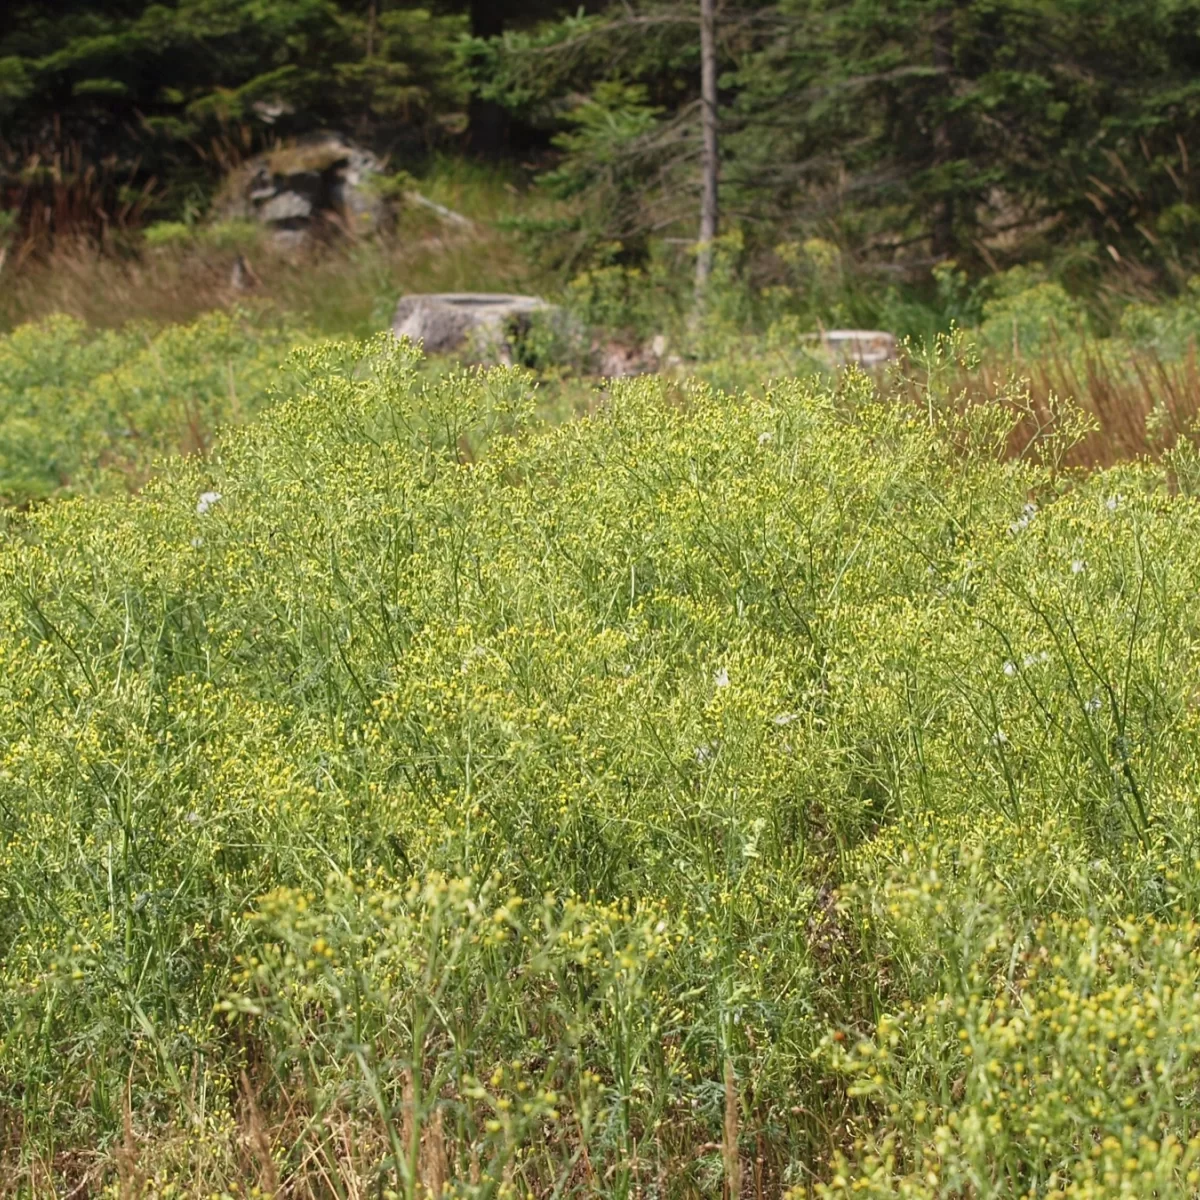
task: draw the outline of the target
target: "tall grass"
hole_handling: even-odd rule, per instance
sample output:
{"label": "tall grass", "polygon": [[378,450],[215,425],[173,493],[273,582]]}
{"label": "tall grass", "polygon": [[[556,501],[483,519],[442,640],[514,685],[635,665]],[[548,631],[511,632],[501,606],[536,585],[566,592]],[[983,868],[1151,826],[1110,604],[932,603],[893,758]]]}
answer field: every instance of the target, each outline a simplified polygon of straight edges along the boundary
{"label": "tall grass", "polygon": [[1063,406],[1030,454],[1012,457],[1013,410],[959,402],[950,387],[919,409],[857,377],[787,381],[753,396],[651,377],[618,385],[589,419],[542,429],[529,374],[429,372],[406,347],[380,342],[306,350],[291,360],[286,398],[208,457],[174,462],[138,496],[55,503],[11,522],[0,550],[0,1119],[4,1189],[29,1193],[357,1195],[566,1196],[838,1194],[1190,1194],[1196,1154],[1197,786],[1195,559],[1200,508],[1158,465],[1137,462],[1082,476],[1066,466],[1082,418]]}
{"label": "tall grass", "polygon": [[985,404],[1005,394],[1022,419],[1013,432],[1014,450],[1037,438],[1039,429],[1052,422],[1063,401],[1073,402],[1089,415],[1092,427],[1076,443],[1065,461],[1076,467],[1108,467],[1136,457],[1157,458],[1196,433],[1200,420],[1200,375],[1194,342],[1180,354],[1168,355],[1153,346],[1089,339],[1029,359],[976,350],[964,331],[923,347],[909,348],[897,372],[901,393],[919,408],[930,382],[930,360],[939,356],[950,358],[933,387],[958,396],[964,405]]}
{"label": "tall grass", "polygon": [[[218,227],[192,235],[182,226],[178,238],[120,257],[86,242],[60,241],[48,254],[20,269],[6,269],[0,301],[0,324],[9,327],[63,313],[102,329],[137,320],[166,324],[185,323],[211,311],[252,304],[290,318],[319,333],[363,336],[387,327],[399,296],[409,291],[508,290],[527,282],[527,271],[513,248],[485,236],[485,231],[447,227],[432,216],[414,208],[391,235],[360,244],[342,240],[313,246],[300,255],[279,252],[257,231]],[[234,275],[240,261],[245,274]]]}

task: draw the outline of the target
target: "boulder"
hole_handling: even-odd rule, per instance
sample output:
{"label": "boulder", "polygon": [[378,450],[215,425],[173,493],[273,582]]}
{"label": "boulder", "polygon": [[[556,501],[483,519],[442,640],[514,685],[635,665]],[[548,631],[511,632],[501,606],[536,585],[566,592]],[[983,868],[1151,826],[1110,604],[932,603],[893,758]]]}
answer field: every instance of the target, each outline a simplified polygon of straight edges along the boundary
{"label": "boulder", "polygon": [[518,343],[531,327],[534,313],[556,314],[559,310],[541,298],[531,296],[479,293],[410,294],[399,301],[391,327],[395,336],[422,343],[429,354],[457,353],[466,361],[477,364],[513,364]]}
{"label": "boulder", "polygon": [[382,171],[382,164],[373,154],[335,133],[321,133],[250,159],[229,178],[216,207],[219,219],[250,219],[267,226],[281,246],[302,243],[321,221],[328,221],[355,235],[375,231],[386,218],[386,206],[375,181]]}
{"label": "boulder", "polygon": [[866,368],[876,367],[896,358],[896,337],[889,332],[869,330],[842,330],[823,330],[817,334],[808,335],[809,339],[819,342],[823,354],[837,366],[853,364]]}

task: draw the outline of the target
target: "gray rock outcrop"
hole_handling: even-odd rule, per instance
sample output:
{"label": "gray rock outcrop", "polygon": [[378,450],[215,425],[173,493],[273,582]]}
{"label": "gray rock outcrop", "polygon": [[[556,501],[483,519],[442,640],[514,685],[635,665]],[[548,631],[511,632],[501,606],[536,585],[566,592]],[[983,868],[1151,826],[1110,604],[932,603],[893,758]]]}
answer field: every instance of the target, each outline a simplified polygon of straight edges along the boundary
{"label": "gray rock outcrop", "polygon": [[215,208],[219,219],[250,219],[267,226],[280,246],[302,243],[322,220],[354,234],[364,234],[379,228],[386,216],[386,205],[375,183],[382,170],[382,163],[371,153],[333,132],[303,138],[294,145],[279,148],[250,160],[231,175]]}
{"label": "gray rock outcrop", "polygon": [[518,343],[530,330],[535,313],[553,314],[559,310],[539,297],[486,293],[411,294],[400,300],[394,316],[392,328],[394,335],[423,343],[426,352],[432,354],[458,353],[463,360],[475,364],[513,364]]}

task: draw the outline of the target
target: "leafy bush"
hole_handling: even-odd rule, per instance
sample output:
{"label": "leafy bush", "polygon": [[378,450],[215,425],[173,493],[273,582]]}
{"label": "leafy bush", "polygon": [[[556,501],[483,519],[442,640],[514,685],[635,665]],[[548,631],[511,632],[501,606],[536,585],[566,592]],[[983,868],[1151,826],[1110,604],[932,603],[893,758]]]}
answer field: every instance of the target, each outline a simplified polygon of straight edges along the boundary
{"label": "leafy bush", "polygon": [[1085,310],[1060,284],[1048,279],[1036,268],[1019,267],[1000,274],[989,281],[990,297],[984,301],[980,335],[982,341],[996,349],[1011,349],[1013,356],[1045,353],[1064,343],[1077,342],[1085,329]]}
{"label": "leafy bush", "polygon": [[159,250],[192,247],[225,252],[257,249],[261,247],[264,237],[261,225],[249,220],[235,219],[201,225],[184,221],[160,221],[147,226],[143,233],[144,243],[149,250]]}

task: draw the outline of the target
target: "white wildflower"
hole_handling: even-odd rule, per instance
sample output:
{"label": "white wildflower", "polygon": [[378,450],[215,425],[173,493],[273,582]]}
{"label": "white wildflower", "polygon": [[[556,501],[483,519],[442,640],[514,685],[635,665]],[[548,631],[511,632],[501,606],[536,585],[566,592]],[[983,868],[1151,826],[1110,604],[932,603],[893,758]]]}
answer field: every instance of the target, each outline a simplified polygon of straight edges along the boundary
{"label": "white wildflower", "polygon": [[991,744],[996,747],[1000,747],[1008,743],[1008,739],[1005,733],[1002,729],[997,729],[991,740]]}
{"label": "white wildflower", "polygon": [[1011,534],[1016,535],[1028,528],[1035,516],[1038,510],[1036,504],[1031,502],[1024,505],[1020,517],[1008,527]]}
{"label": "white wildflower", "polygon": [[204,516],[215,505],[221,501],[222,496],[219,492],[213,491],[207,491],[201,494],[196,505],[196,511],[197,515]]}
{"label": "white wildflower", "polygon": [[482,646],[477,644],[471,647],[466,653],[461,661],[460,670],[462,674],[468,674],[471,670],[473,665],[479,661],[487,657],[487,650]]}
{"label": "white wildflower", "polygon": [[1016,664],[1011,661],[1006,661],[1003,665],[1003,671],[1006,676],[1011,677],[1015,676],[1018,669]]}

